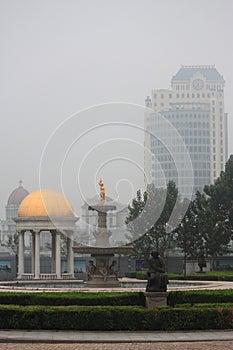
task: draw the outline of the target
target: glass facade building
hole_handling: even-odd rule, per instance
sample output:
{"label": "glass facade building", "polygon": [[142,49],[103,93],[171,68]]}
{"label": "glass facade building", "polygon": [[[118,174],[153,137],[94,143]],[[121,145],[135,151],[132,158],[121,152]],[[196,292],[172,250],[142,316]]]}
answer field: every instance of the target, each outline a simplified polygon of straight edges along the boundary
{"label": "glass facade building", "polygon": [[[202,191],[204,186],[213,182],[224,168],[227,157],[227,115],[224,111],[224,86],[225,82],[214,66],[182,66],[176,75],[172,78],[171,85],[171,89],[153,90],[151,95],[146,98],[145,127],[145,152],[144,163],[146,178],[146,182],[152,182],[159,186],[165,186],[169,180],[174,180],[184,195],[189,191],[190,176],[193,176],[193,192]],[[176,132],[171,133],[169,128],[173,128]],[[187,163],[187,153],[191,161]],[[189,174],[191,169],[193,175]]]}

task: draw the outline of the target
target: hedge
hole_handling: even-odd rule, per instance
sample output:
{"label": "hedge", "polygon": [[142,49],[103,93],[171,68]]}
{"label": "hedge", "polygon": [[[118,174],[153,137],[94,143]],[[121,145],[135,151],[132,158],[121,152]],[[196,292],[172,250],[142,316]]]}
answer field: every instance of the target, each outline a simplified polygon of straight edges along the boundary
{"label": "hedge", "polygon": [[116,305],[120,306],[127,305],[138,305],[145,306],[145,298],[143,292],[100,292],[93,293],[91,292],[61,292],[57,293],[53,292],[49,293],[45,292],[25,293],[17,292],[0,292],[0,304],[13,304],[26,306],[27,305],[44,305],[48,306],[77,305],[83,305],[87,306],[96,305]]}
{"label": "hedge", "polygon": [[[106,292],[104,293],[81,292],[71,292],[65,293],[61,292],[57,293],[53,292],[49,293],[41,292],[30,293],[10,292],[0,292],[0,304],[10,305],[12,304],[25,306],[29,305],[62,306],[74,305],[85,306],[96,306],[100,305],[107,306],[145,306],[145,298],[143,292],[124,292],[112,293]],[[233,303],[233,289],[228,289],[226,290],[199,290],[177,291],[170,291],[168,297],[168,305],[173,306],[180,304],[187,304],[194,305],[198,303]]]}
{"label": "hedge", "polygon": [[224,290],[199,290],[177,291],[173,291],[169,292],[168,299],[168,303],[170,306],[174,306],[178,304],[189,304],[193,305],[199,303],[233,303],[233,289],[226,289]]}
{"label": "hedge", "polygon": [[[198,274],[198,273],[191,275],[187,275],[185,276],[180,274],[168,273],[168,276],[169,280],[186,280],[207,281],[233,281],[233,273],[225,272],[212,272],[208,273],[202,273]],[[125,276],[129,278],[136,278],[140,280],[146,280],[147,278],[147,272],[145,271],[131,271],[125,273]]]}
{"label": "hedge", "polygon": [[233,329],[233,308],[223,308],[217,307],[203,308],[191,308],[183,307],[175,308],[163,307],[152,310],[148,310],[144,307],[136,306],[68,306],[30,306],[0,305],[0,329],[24,329],[33,330],[37,329],[46,330],[93,330],[97,331],[114,330],[151,330],[164,331],[187,330],[222,329]]}

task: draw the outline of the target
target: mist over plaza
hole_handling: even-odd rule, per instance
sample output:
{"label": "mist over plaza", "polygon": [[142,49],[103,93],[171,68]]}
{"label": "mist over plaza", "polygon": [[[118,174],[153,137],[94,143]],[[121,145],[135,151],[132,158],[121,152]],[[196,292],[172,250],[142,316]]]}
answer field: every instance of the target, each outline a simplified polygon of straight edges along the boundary
{"label": "mist over plaza", "polygon": [[[82,202],[98,194],[98,178],[103,177],[108,196],[127,206],[135,196],[137,189],[145,190],[144,123],[147,96],[151,97],[154,110],[153,91],[163,89],[171,91],[173,78],[183,66],[199,66],[214,67],[224,81],[224,96],[222,109],[228,114],[228,156],[233,152],[231,133],[233,127],[231,115],[233,111],[232,102],[233,81],[232,58],[232,1],[209,1],[121,1],[117,2],[45,1],[0,1],[1,30],[0,35],[2,53],[0,58],[1,80],[1,155],[0,218],[5,219],[5,208],[9,195],[18,185],[19,180],[23,180],[23,186],[30,192],[40,189],[53,189],[61,192],[72,202],[76,215],[80,216]],[[174,104],[178,92],[174,86]],[[224,161],[228,158],[224,147]],[[205,80],[205,92],[207,97],[207,84]],[[217,170],[221,171],[221,163]],[[209,175],[203,175],[206,180]]]}

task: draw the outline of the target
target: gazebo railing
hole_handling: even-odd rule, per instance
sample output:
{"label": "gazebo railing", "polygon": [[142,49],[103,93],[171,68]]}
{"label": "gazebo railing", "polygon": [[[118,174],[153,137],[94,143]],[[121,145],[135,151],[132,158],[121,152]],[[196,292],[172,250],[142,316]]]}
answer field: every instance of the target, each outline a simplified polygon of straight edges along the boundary
{"label": "gazebo railing", "polygon": [[24,280],[30,280],[34,279],[35,276],[34,273],[26,273],[22,274],[21,278]]}
{"label": "gazebo railing", "polygon": [[[58,279],[56,273],[42,273],[39,275],[39,279],[42,280],[54,280]],[[31,280],[35,279],[35,274],[33,273],[23,273],[21,277],[22,280]],[[74,277],[72,273],[64,273],[61,275],[61,279],[66,280],[73,279]]]}
{"label": "gazebo railing", "polygon": [[44,274],[40,274],[40,279],[45,280],[50,280],[57,279],[57,274],[53,273],[52,274],[50,273],[42,273]]}
{"label": "gazebo railing", "polygon": [[73,279],[74,277],[72,273],[63,273],[62,275],[62,279],[69,280],[69,279]]}

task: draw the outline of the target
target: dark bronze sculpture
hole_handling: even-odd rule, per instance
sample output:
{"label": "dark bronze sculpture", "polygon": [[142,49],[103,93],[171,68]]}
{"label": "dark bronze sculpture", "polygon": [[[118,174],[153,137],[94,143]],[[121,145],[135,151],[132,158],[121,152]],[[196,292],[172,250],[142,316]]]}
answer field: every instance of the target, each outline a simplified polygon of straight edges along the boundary
{"label": "dark bronze sculpture", "polygon": [[203,273],[204,271],[203,272],[203,267],[206,267],[206,260],[203,252],[202,251],[198,257],[198,263],[199,269],[200,267],[199,273]]}
{"label": "dark bronze sculpture", "polygon": [[160,254],[156,251],[152,251],[151,253],[151,257],[149,260],[149,267],[147,275],[148,281],[146,288],[146,292],[166,292],[167,288],[168,280],[167,274],[165,272],[165,264],[163,260],[159,255]]}

